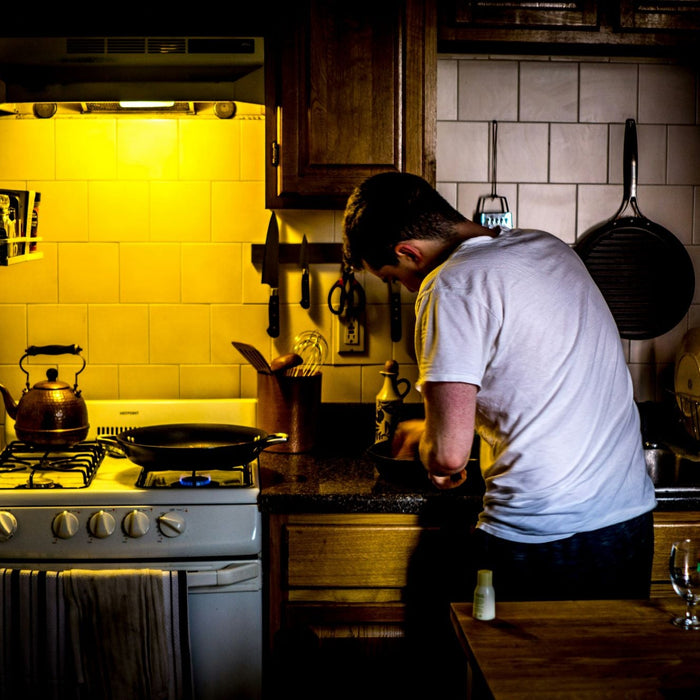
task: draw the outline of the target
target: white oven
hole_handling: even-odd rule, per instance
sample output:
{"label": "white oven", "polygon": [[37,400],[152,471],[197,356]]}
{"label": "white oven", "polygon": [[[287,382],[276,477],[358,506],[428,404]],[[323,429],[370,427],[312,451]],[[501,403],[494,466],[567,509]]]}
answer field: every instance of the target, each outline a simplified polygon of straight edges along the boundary
{"label": "white oven", "polygon": [[[72,458],[64,452],[47,455],[43,465],[35,468],[25,447],[13,439],[11,421],[7,431],[8,445],[0,458],[0,661],[4,666],[0,682],[11,682],[13,662],[32,664],[32,658],[47,654],[46,646],[35,649],[26,624],[42,625],[76,612],[57,598],[68,590],[90,590],[76,585],[108,586],[134,585],[138,588],[154,571],[167,582],[164,608],[172,640],[176,621],[186,638],[178,639],[178,667],[174,671],[182,681],[184,699],[191,679],[195,700],[215,700],[226,698],[257,698],[261,697],[263,641],[262,604],[261,517],[258,507],[259,471],[257,460],[247,465],[230,465],[238,475],[231,480],[226,468],[208,486],[183,486],[159,477],[159,486],[139,487],[134,485],[143,468],[106,452],[96,436],[141,426],[201,422],[248,426],[255,425],[255,400],[220,400],[216,401],[99,401],[87,403],[91,427],[87,440],[69,451],[96,450],[98,466],[67,466],[62,460]],[[135,599],[141,613],[128,604],[121,619],[135,618],[131,624],[149,626],[147,604]],[[96,639],[121,644],[120,621],[111,620],[116,629],[93,629]],[[23,645],[11,643],[7,635],[14,628],[15,635],[30,637]],[[53,647],[54,664],[65,650]],[[66,629],[73,629],[67,616]],[[17,657],[17,646],[25,650]]]}

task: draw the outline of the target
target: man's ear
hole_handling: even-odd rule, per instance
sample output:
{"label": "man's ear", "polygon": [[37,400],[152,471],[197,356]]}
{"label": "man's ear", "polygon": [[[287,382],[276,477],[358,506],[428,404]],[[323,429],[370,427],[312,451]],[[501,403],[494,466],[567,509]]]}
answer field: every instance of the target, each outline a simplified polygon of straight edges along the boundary
{"label": "man's ear", "polygon": [[404,256],[416,264],[422,262],[423,258],[423,251],[413,243],[409,241],[401,241],[393,248],[397,256]]}

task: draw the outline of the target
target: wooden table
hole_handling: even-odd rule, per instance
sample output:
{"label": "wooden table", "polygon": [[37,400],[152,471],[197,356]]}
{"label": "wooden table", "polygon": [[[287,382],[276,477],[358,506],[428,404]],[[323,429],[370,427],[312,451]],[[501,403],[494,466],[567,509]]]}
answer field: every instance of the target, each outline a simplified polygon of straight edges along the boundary
{"label": "wooden table", "polygon": [[647,700],[653,698],[700,699],[700,631],[685,631],[670,624],[670,618],[683,612],[684,602],[678,597],[646,600],[511,602],[497,603],[496,619],[487,622],[472,619],[472,603],[456,603],[451,606],[452,621],[469,663],[469,689],[472,697],[498,700],[598,698]]}

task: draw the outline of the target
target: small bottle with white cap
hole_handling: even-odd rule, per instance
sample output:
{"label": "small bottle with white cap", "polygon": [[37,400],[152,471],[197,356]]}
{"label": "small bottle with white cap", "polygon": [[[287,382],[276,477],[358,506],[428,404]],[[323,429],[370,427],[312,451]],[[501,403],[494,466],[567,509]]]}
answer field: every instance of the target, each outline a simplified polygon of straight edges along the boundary
{"label": "small bottle with white cap", "polygon": [[477,585],[474,592],[473,605],[473,617],[480,620],[490,620],[495,618],[495,592],[492,583],[492,570],[480,569],[477,575]]}

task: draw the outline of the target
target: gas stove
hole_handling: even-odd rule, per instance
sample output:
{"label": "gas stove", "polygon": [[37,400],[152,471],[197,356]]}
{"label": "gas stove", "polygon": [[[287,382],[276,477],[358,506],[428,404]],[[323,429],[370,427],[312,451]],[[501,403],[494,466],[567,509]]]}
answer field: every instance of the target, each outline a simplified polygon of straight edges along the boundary
{"label": "gas stove", "polygon": [[[97,570],[99,584],[108,588],[110,595],[91,597],[91,602],[100,600],[107,609],[90,619],[108,620],[110,631],[131,612],[132,600],[120,598],[122,609],[112,610],[112,572],[140,581],[146,573],[161,570],[173,596],[172,581],[178,581],[177,605],[166,605],[157,613],[174,625],[172,610],[186,611],[194,696],[200,700],[218,700],[224,687],[231,697],[258,699],[261,694],[263,634],[261,516],[257,503],[259,492],[259,466],[257,458],[251,464],[217,464],[217,470],[196,469],[185,474],[167,464],[149,473],[127,458],[113,455],[103,438],[135,428],[181,424],[214,424],[255,427],[256,400],[183,400],[179,401],[86,401],[90,426],[86,441],[66,450],[45,452],[17,442],[10,419],[5,430],[6,446],[0,461],[0,619],[16,620],[15,631],[25,640],[21,648],[37,656],[36,668],[51,666],[64,670],[63,657],[57,653],[47,659],[45,630],[64,618],[61,572]],[[0,634],[0,658],[14,658],[3,646]],[[127,638],[134,630],[125,624],[118,633]],[[38,596],[46,596],[44,607],[34,608]],[[63,637],[49,635],[53,644],[64,644]],[[107,630],[100,629],[94,638],[99,642]],[[8,635],[14,654],[16,636]],[[24,620],[37,622],[24,630]],[[7,672],[0,661],[0,676]]]}
{"label": "gas stove", "polygon": [[68,449],[44,451],[15,440],[12,420],[6,417],[5,448],[0,456],[0,552],[4,559],[57,557],[74,559],[123,557],[154,558],[166,557],[251,555],[260,552],[259,497],[259,467],[257,457],[252,463],[211,470],[186,471],[162,469],[150,472],[114,452],[99,438],[134,428],[177,423],[214,423],[255,427],[256,403],[254,399],[224,399],[216,400],[141,400],[87,401],[90,429],[86,440]]}

